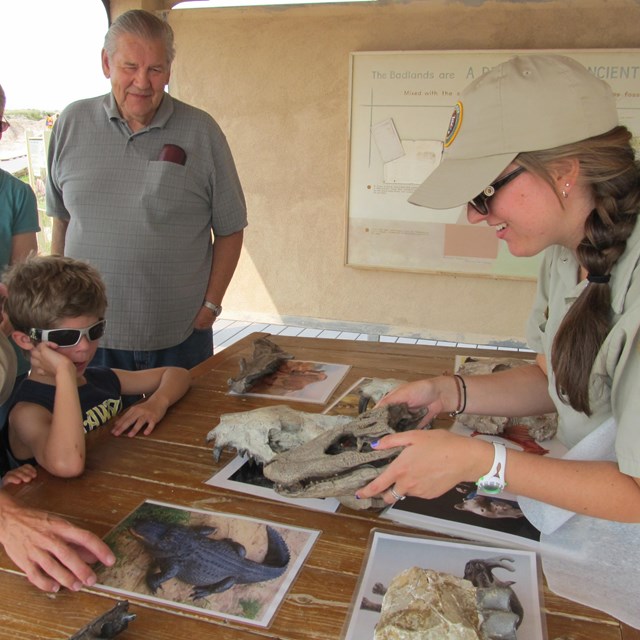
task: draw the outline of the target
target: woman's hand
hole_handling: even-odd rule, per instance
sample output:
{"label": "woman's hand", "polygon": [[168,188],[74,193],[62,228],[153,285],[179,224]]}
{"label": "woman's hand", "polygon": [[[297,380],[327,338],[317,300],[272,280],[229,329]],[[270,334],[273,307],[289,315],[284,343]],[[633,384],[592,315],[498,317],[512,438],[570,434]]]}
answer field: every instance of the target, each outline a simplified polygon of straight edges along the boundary
{"label": "woman's hand", "polygon": [[457,435],[443,429],[416,430],[384,436],[377,444],[374,449],[379,450],[400,446],[405,447],[397,458],[374,480],[355,493],[357,498],[368,498],[382,494],[383,499],[390,505],[398,499],[389,491],[392,487],[397,495],[404,496],[409,495],[429,499],[438,497],[461,482],[468,481],[475,481],[492,466],[493,454],[493,446],[485,441]]}
{"label": "woman's hand", "polygon": [[393,404],[406,403],[410,411],[416,411],[424,408],[428,410],[418,426],[420,428],[428,424],[440,413],[447,411],[453,411],[458,405],[458,391],[456,378],[441,376],[434,378],[420,380],[401,385],[387,394],[377,403],[377,407]]}

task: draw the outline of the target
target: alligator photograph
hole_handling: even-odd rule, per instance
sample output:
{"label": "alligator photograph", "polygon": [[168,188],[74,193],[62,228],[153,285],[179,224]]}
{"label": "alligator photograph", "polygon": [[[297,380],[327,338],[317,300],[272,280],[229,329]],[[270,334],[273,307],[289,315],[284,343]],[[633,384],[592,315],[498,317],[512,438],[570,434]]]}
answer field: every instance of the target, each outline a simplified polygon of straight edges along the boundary
{"label": "alligator photograph", "polygon": [[105,539],[118,559],[114,567],[98,567],[98,585],[128,596],[135,595],[188,609],[266,626],[291,585],[318,535],[318,531],[282,525],[245,517],[146,501],[108,534]]}
{"label": "alligator photograph", "polygon": [[169,579],[175,578],[193,586],[190,597],[194,600],[225,591],[236,585],[274,580],[284,574],[288,566],[290,558],[288,547],[278,532],[270,526],[266,526],[268,545],[264,561],[258,562],[246,558],[245,546],[229,538],[215,539],[208,537],[216,532],[216,528],[203,526],[188,526],[143,519],[130,528],[131,534],[140,541],[147,550],[151,558],[146,578],[147,585],[153,594]]}

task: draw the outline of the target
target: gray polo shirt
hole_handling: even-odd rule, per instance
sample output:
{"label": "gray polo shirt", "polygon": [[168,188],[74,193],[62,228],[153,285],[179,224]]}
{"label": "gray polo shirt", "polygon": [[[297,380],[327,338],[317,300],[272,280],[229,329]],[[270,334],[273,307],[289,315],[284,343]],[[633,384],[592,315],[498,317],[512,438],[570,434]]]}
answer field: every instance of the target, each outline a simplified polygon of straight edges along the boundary
{"label": "gray polo shirt", "polygon": [[[130,350],[156,350],[177,345],[191,334],[195,317],[202,305],[211,269],[212,235],[226,236],[242,230],[247,224],[245,200],[226,138],[217,124],[207,113],[165,95],[158,110],[149,126],[134,134],[120,116],[112,93],[107,95],[73,103],[62,112],[54,127],[50,144],[47,201],[47,214],[69,221],[65,243],[65,254],[91,263],[99,269],[106,283],[109,303],[107,332],[100,346]],[[179,145],[186,153],[185,165],[158,160],[164,144]]]}
{"label": "gray polo shirt", "polygon": [[[628,241],[626,251],[613,269],[610,283],[612,294],[613,325],[597,356],[591,373],[590,388],[591,417],[575,411],[568,405],[561,402],[556,393],[553,373],[549,370],[549,392],[559,412],[559,437],[570,448],[612,415],[617,423],[616,451],[619,467],[623,473],[640,478],[640,351],[639,331],[640,323],[640,223],[635,229]],[[541,269],[536,299],[527,327],[528,344],[534,351],[546,355],[550,370],[552,342],[562,319],[571,305],[587,285],[587,280],[577,283],[578,263],[573,253],[563,247],[553,246],[546,251]]]}

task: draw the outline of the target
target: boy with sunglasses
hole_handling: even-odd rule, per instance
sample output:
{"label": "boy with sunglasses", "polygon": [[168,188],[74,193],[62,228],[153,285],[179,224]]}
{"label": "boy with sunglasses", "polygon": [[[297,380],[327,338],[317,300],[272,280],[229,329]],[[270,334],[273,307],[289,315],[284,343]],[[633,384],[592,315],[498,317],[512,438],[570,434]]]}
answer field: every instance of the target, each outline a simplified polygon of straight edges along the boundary
{"label": "boy with sunglasses", "polygon": [[127,410],[113,422],[112,433],[117,436],[126,433],[131,437],[141,431],[148,436],[165,414],[167,409],[185,394],[190,385],[190,374],[185,368],[167,367],[138,371],[129,371],[89,366],[106,328],[104,317],[107,305],[105,286],[98,272],[89,264],[62,256],[33,256],[9,269],[3,279],[9,290],[5,310],[14,328],[13,339],[27,353],[32,364],[29,375],[16,392],[1,436],[13,466],[35,461],[52,474],[63,477],[74,477],[83,473],[85,462],[85,433],[103,425],[119,414],[122,408],[121,394],[144,394],[145,400]]}

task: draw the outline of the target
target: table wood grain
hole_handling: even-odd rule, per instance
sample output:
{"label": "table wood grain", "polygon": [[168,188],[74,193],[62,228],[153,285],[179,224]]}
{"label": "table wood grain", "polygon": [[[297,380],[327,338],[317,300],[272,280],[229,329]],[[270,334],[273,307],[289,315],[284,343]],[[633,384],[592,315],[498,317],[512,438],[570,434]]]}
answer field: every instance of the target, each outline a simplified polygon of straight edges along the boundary
{"label": "table wood grain", "polygon": [[[322,532],[269,627],[265,629],[130,598],[130,610],[138,617],[118,639],[171,640],[185,637],[248,640],[339,640],[361,569],[370,532],[373,528],[422,534],[426,532],[379,519],[375,513],[351,511],[341,506],[337,513],[317,512],[203,483],[234,457],[226,451],[216,463],[206,436],[224,413],[243,411],[283,401],[227,395],[227,379],[238,374],[240,358],[250,358],[254,339],[264,334],[252,334],[192,370],[193,386],[186,396],[172,408],[151,435],[132,438],[111,436],[106,428],[87,435],[88,450],[86,472],[78,479],[59,479],[40,470],[36,481],[12,491],[27,505],[48,510],[102,536],[147,499],[318,529]],[[49,594],[38,591],[20,574],[5,553],[0,550],[0,638],[25,639],[65,639],[97,616],[111,608],[120,597],[97,589]],[[299,359],[349,364],[352,368],[332,397],[338,397],[361,377],[385,377],[411,380],[453,371],[455,355],[497,355],[492,351],[369,342],[270,336],[273,341]],[[640,640],[640,632],[601,612],[560,597],[545,588],[543,596],[549,640]],[[295,402],[292,406],[303,411],[321,412],[322,406]],[[527,357],[519,352],[499,351],[498,356]]]}

